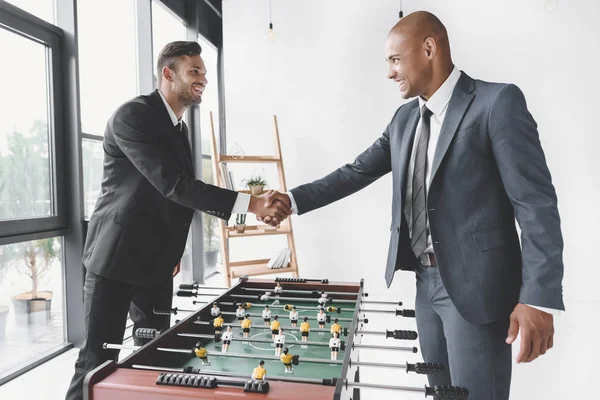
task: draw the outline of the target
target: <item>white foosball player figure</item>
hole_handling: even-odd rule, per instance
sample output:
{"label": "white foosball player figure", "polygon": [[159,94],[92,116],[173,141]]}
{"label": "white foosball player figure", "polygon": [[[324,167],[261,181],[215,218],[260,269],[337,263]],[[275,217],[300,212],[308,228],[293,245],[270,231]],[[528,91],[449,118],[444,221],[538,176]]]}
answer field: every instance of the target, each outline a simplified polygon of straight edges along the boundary
{"label": "white foosball player figure", "polygon": [[216,317],[221,313],[221,311],[216,302],[214,302],[212,307],[210,311],[211,315],[211,316]]}
{"label": "white foosball player figure", "polygon": [[337,360],[338,352],[340,347],[341,341],[339,338],[339,334],[337,332],[333,332],[333,336],[329,341],[329,346],[331,350],[331,360]]}
{"label": "white foosball player figure", "polygon": [[222,348],[222,352],[227,352],[228,348],[231,343],[233,339],[233,334],[232,327],[228,324],[227,329],[223,334],[222,337],[222,343],[223,341]]}

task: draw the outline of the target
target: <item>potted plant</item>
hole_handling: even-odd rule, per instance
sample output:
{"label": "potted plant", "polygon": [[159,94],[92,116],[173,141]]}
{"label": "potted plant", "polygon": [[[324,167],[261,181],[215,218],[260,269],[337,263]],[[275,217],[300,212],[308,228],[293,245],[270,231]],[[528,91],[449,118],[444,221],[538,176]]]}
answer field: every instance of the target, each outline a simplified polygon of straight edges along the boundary
{"label": "potted plant", "polygon": [[47,238],[22,243],[14,249],[20,253],[24,262],[20,265],[25,275],[29,277],[31,281],[31,288],[29,291],[17,294],[11,298],[16,314],[27,314],[27,323],[31,323],[32,319],[31,314],[38,312],[44,312],[47,320],[50,316],[51,302],[53,295],[51,291],[38,291],[39,281],[50,268],[53,262],[58,255],[56,238]]}
{"label": "potted plant", "polygon": [[236,223],[234,227],[238,233],[242,233],[245,231],[246,225],[245,223],[246,219],[246,214],[238,214],[236,218]]}
{"label": "potted plant", "polygon": [[263,189],[267,184],[266,180],[260,176],[255,177],[253,176],[249,179],[242,180],[249,189],[252,195],[260,195],[263,190]]}

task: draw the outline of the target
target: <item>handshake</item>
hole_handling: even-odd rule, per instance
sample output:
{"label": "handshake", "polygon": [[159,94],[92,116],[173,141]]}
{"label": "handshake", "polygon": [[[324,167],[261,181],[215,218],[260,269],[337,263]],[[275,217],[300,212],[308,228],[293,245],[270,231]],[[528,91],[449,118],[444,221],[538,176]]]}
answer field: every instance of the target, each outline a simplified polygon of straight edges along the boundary
{"label": "handshake", "polygon": [[277,226],[289,216],[292,214],[291,203],[289,196],[283,193],[271,190],[260,196],[253,196],[251,197],[248,211],[256,215],[257,219],[262,222],[271,226]]}

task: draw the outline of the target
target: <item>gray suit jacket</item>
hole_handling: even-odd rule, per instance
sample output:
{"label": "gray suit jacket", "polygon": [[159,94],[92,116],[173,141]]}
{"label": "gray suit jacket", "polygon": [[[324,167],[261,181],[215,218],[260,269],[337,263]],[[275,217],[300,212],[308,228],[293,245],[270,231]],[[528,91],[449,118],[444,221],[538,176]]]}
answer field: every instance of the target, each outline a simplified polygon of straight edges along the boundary
{"label": "gray suit jacket", "polygon": [[182,131],[173,125],[167,110],[158,92],[154,90],[151,94],[136,97],[119,107],[108,122],[104,138],[104,168],[101,192],[90,220],[83,256],[83,263],[88,270],[98,275],[132,284],[149,286],[159,284],[170,278],[173,270],[183,253],[194,209],[199,210],[223,219],[228,219],[237,197],[236,192],[220,188],[195,179],[192,155],[185,125]]}
{"label": "gray suit jacket", "polygon": [[[462,73],[450,101],[434,157],[427,203],[429,220],[434,250],[443,282],[455,306],[466,320],[475,323],[485,323],[507,318],[517,302],[562,310],[563,244],[556,195],[538,136],[537,125],[527,108],[523,94],[516,85],[491,83],[475,80]],[[300,214],[322,207],[360,190],[391,171],[393,180],[393,199],[391,233],[386,270],[386,283],[390,286],[395,270],[413,270],[418,263],[411,250],[404,210],[407,172],[412,145],[419,117],[418,99],[399,108],[381,137],[352,163],[345,165],[323,178],[291,190]],[[520,244],[515,223],[515,216],[522,231]]]}

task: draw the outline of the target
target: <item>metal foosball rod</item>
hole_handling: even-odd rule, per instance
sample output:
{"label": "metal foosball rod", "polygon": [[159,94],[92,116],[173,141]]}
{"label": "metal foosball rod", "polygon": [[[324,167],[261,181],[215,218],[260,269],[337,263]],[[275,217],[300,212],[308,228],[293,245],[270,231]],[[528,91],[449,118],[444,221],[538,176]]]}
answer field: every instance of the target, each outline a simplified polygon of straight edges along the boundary
{"label": "metal foosball rod", "polygon": [[[280,294],[309,294],[321,296],[322,294],[333,295],[356,296],[360,294],[356,292],[329,291],[315,290],[304,289],[306,290],[288,289],[282,289]],[[260,288],[251,288],[243,287],[242,290],[254,292],[262,292],[260,293],[271,292],[276,297],[278,293],[268,289]],[[368,293],[361,294],[365,297],[368,297]]]}
{"label": "metal foosball rod", "polygon": [[415,310],[407,309],[386,310],[368,309],[360,308],[360,306],[358,310],[360,314],[361,313],[384,313],[395,314],[395,316],[400,316],[404,317],[413,318],[415,317]]}
{"label": "metal foosball rod", "polygon": [[[260,329],[272,331],[271,330],[270,326],[260,325],[252,325],[250,329]],[[319,333],[321,332],[330,333],[330,329],[311,328],[310,331],[311,333],[315,332]],[[300,331],[300,327],[282,326],[280,327],[289,332],[292,331]],[[224,323],[223,327],[230,326],[233,328],[240,328],[241,326],[240,324],[228,323]],[[208,321],[194,321],[194,324],[203,325],[212,325],[212,323]],[[349,332],[348,328],[341,328],[341,334],[347,337]]]}
{"label": "metal foosball rod", "polygon": [[202,293],[197,291],[179,290],[176,295],[179,297],[191,297],[206,296],[217,297],[222,295],[224,293]]}
{"label": "metal foosball rod", "polygon": [[[180,309],[176,307],[175,308],[158,310],[156,309],[153,310],[154,314],[159,315],[177,315],[178,312],[184,312],[193,313],[199,310],[184,309]],[[352,318],[335,318],[339,321],[346,322],[350,322],[355,320]],[[238,315],[234,312],[219,312],[223,315],[237,316]],[[262,318],[262,314],[246,314],[251,317],[258,318]],[[360,318],[357,320],[361,323],[367,323],[370,321],[366,318]],[[311,320],[316,320],[316,316],[304,316]],[[326,322],[329,323],[331,321],[331,317],[328,315],[326,318]]]}
{"label": "metal foosball rod", "polygon": [[418,336],[417,331],[403,330],[395,330],[377,331],[373,331],[357,330],[355,334],[368,335],[385,335],[386,338],[393,338],[399,340],[416,340]]}
{"label": "metal foosball rod", "polygon": [[[297,310],[315,310],[316,306],[297,306],[290,304],[283,305],[269,304],[269,308],[274,309],[282,309],[285,311],[292,311],[293,306]],[[245,310],[246,309],[250,308],[254,305],[249,302],[236,303],[232,302],[217,302],[217,305],[222,306],[232,306],[237,307],[240,303]],[[328,312],[333,312],[340,313],[343,311],[341,307],[328,306],[323,308]],[[205,304],[209,302],[204,301],[197,301],[195,300],[192,302],[194,305],[199,304]],[[264,307],[264,304],[260,304],[256,307]],[[346,311],[354,311],[351,309],[343,309]],[[388,312],[393,312],[392,310]]]}
{"label": "metal foosball rod", "polygon": [[[243,299],[257,299],[263,302],[271,300],[294,301],[298,301],[309,302],[313,301],[317,302],[320,300],[317,298],[305,298],[289,297],[269,295],[264,294],[259,296],[249,295],[243,295],[233,294],[229,296],[231,297]],[[356,300],[335,299],[327,297],[327,303],[352,304],[356,303]]]}
{"label": "metal foosball rod", "polygon": [[[303,341],[286,340],[285,345],[291,344],[302,345],[314,346],[329,347],[329,344],[325,342]],[[177,335],[182,337],[203,338],[215,340],[215,335],[204,334],[188,333],[178,333]],[[265,339],[243,338],[236,338],[235,342],[236,341],[243,342],[266,343],[274,343],[273,340]],[[345,351],[346,344],[343,340],[341,343],[340,349]]]}
{"label": "metal foosball rod", "polygon": [[[442,365],[437,363],[393,364],[366,362],[350,361],[351,366],[376,367],[397,369],[404,369],[408,372],[414,372],[417,374],[425,374],[432,375],[442,373],[446,368]],[[249,359],[270,360],[280,361],[280,357],[276,356],[230,353],[206,351],[205,356]],[[334,364],[341,365],[345,362],[342,360],[331,360],[312,358],[301,358],[297,355],[293,355],[293,365],[299,365],[300,361],[307,363],[322,364]],[[195,349],[168,348],[159,347],[155,350],[165,352],[195,355]],[[103,349],[121,349],[134,347],[138,350],[142,346],[127,346],[115,344],[103,343]]]}
{"label": "metal foosball rod", "polygon": [[355,388],[376,389],[391,390],[408,391],[412,392],[423,393],[425,397],[430,396],[437,400],[447,399],[450,400],[467,400],[469,397],[469,390],[463,387],[446,385],[436,385],[432,387],[425,386],[424,388],[390,385],[372,384],[367,383],[351,382],[346,379],[342,383],[348,388]]}
{"label": "metal foosball rod", "polygon": [[231,288],[223,287],[216,287],[206,286],[198,284],[180,284],[179,287],[180,290],[192,291],[195,290],[203,289],[216,290],[220,290],[225,291],[230,289]]}

